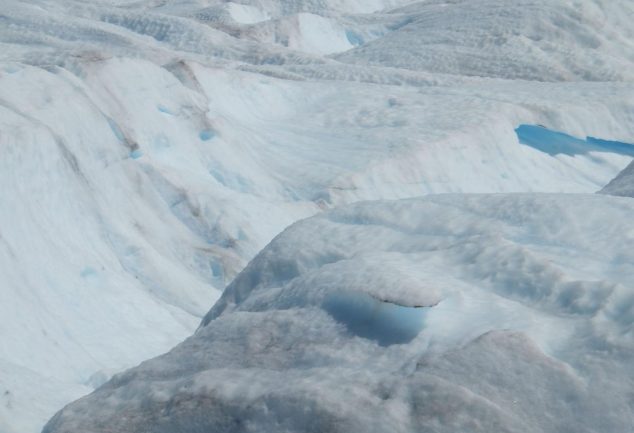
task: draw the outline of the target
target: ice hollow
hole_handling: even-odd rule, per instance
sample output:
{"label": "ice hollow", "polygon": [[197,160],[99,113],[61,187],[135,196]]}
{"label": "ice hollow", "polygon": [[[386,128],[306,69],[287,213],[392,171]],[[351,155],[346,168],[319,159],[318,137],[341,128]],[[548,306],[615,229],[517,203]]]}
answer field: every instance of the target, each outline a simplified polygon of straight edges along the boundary
{"label": "ice hollow", "polygon": [[343,291],[330,294],[324,299],[323,308],[336,320],[344,324],[350,332],[360,337],[375,340],[382,346],[407,343],[414,339],[423,329],[425,321],[426,309],[422,307],[407,307],[373,297],[365,293],[353,291]]}

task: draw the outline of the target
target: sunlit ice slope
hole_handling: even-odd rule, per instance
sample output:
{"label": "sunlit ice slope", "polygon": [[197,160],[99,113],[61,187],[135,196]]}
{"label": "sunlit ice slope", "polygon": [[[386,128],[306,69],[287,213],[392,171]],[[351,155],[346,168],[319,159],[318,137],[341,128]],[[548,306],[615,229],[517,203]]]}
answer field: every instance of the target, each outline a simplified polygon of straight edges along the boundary
{"label": "sunlit ice slope", "polygon": [[450,1],[431,0],[416,2],[391,13],[403,15],[402,24],[392,33],[339,56],[340,60],[356,63],[403,67],[409,69],[455,74],[547,81],[574,81],[585,80],[606,81],[633,80],[634,46],[634,31],[630,22],[634,14],[634,4],[628,1],[574,0],[521,0],[509,2],[486,0],[464,0]]}
{"label": "sunlit ice slope", "polygon": [[205,318],[198,332],[170,352],[117,376],[93,393],[66,407],[47,424],[44,433],[107,432],[259,432],[264,431],[327,432],[589,432],[618,433],[628,430],[634,421],[631,394],[633,373],[634,273],[632,250],[634,200],[595,194],[513,194],[481,195],[449,194],[401,201],[367,202],[341,208],[295,224],[273,240],[237,277]]}
{"label": "sunlit ice slope", "polygon": [[[486,78],[466,70],[400,69],[397,60],[371,66],[324,54],[393,37],[417,21],[424,3],[390,11],[371,12],[405,2],[242,2],[182,2],[165,4],[138,2],[5,1],[0,16],[0,287],[0,431],[35,432],[61,405],[94,389],[114,373],[166,350],[189,335],[221,291],[261,248],[290,223],[334,206],[365,199],[402,198],[442,192],[595,192],[631,161],[627,154],[591,151],[560,155],[540,146],[521,144],[515,130],[520,124],[540,125],[581,138],[589,136],[630,143],[634,142],[633,86],[623,74],[606,76],[611,82],[581,82],[583,75],[565,76],[578,81],[555,83],[510,80],[492,73]],[[613,69],[629,61],[631,49],[626,35],[594,48]],[[607,10],[628,3],[595,3]],[[558,33],[545,33],[546,40],[561,42]],[[550,82],[563,78],[545,67]],[[408,43],[399,50],[404,55],[417,43]],[[465,4],[455,4],[468,14],[475,13]],[[572,57],[585,55],[583,50],[569,52]],[[588,15],[577,15],[582,24]]]}

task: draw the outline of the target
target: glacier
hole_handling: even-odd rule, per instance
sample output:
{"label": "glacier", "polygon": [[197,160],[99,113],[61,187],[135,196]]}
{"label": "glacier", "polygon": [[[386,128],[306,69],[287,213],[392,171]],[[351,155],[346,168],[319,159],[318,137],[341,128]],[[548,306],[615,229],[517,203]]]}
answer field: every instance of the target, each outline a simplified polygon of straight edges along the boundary
{"label": "glacier", "polygon": [[[634,232],[631,221],[634,203],[630,198],[591,194],[529,194],[448,194],[396,201],[374,201],[345,206],[294,224],[273,240],[228,287],[195,334],[167,353],[116,376],[105,385],[59,412],[45,427],[44,433],[89,432],[254,432],[258,431],[329,432],[624,432],[634,423],[631,391],[633,386],[634,276]],[[388,342],[378,321],[390,320],[393,328],[411,330],[411,316],[373,311],[372,301],[425,308],[424,318],[406,338],[392,328]],[[346,321],[367,321],[364,327],[347,326],[333,310],[333,296]]]}
{"label": "glacier", "polygon": [[[624,0],[415,1],[399,0],[184,0],[164,2],[149,0],[2,0],[0,20],[0,433],[35,433],[66,404],[99,388],[115,374],[167,351],[191,335],[202,321],[213,323],[207,310],[233,309],[224,290],[274,237],[296,221],[359,201],[410,198],[441,193],[605,193],[631,197],[630,153],[591,145],[580,152],[546,152],[524,144],[515,131],[522,125],[536,125],[572,138],[595,137],[610,143],[634,143],[634,111],[632,3]],[[433,333],[450,347],[461,344],[463,322],[433,324],[453,308],[466,308],[464,317],[477,322],[491,295],[467,300],[468,308],[453,298],[443,301],[437,272],[424,291],[416,289],[424,278],[396,261],[385,277],[375,274],[393,261],[376,242],[377,257],[356,277],[344,262],[337,265],[346,291],[327,297],[307,283],[285,309],[319,309],[316,325],[348,330],[379,353],[404,350]],[[610,263],[605,258],[561,264],[586,274],[583,281],[619,279],[618,294],[632,287],[625,251]],[[548,356],[553,355],[532,330],[527,334],[491,334],[479,341],[512,364],[504,344],[522,349],[534,344]],[[628,207],[627,199],[601,197],[592,202],[607,215]],[[504,307],[487,314],[513,326],[515,310]],[[382,279],[382,287],[358,291],[366,277]],[[473,338],[502,324],[475,325]],[[553,259],[577,255],[576,244],[566,255],[553,245]],[[313,238],[326,252],[331,239]],[[400,333],[398,344],[382,335]],[[410,317],[394,328],[394,316]],[[263,311],[280,307],[263,301]],[[241,351],[228,342],[221,350]],[[71,424],[70,408],[61,418]],[[630,415],[621,405],[622,421]],[[263,274],[279,271],[262,266]],[[351,322],[348,311],[359,313]]]}

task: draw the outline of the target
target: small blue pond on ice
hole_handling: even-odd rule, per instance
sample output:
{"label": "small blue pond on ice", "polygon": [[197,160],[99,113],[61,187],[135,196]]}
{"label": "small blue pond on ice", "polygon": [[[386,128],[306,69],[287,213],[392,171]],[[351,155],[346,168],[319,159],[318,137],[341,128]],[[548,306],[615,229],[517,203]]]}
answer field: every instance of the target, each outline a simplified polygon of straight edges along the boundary
{"label": "small blue pond on ice", "polygon": [[532,125],[522,124],[515,131],[521,144],[527,145],[548,154],[552,156],[562,154],[570,156],[583,155],[593,152],[613,153],[630,156],[634,157],[634,144],[616,141],[605,140],[593,137],[587,137],[584,139],[574,137],[565,133],[551,130],[539,125]]}

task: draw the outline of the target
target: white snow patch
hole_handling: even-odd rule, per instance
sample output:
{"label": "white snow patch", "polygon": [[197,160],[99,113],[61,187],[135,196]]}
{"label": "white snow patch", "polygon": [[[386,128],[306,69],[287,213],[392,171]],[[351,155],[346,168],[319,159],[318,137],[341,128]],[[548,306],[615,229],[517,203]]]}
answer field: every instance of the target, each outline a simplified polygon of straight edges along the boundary
{"label": "white snow patch", "polygon": [[265,11],[253,6],[231,2],[226,3],[226,7],[232,19],[239,23],[246,24],[252,24],[268,20],[271,18]]}

